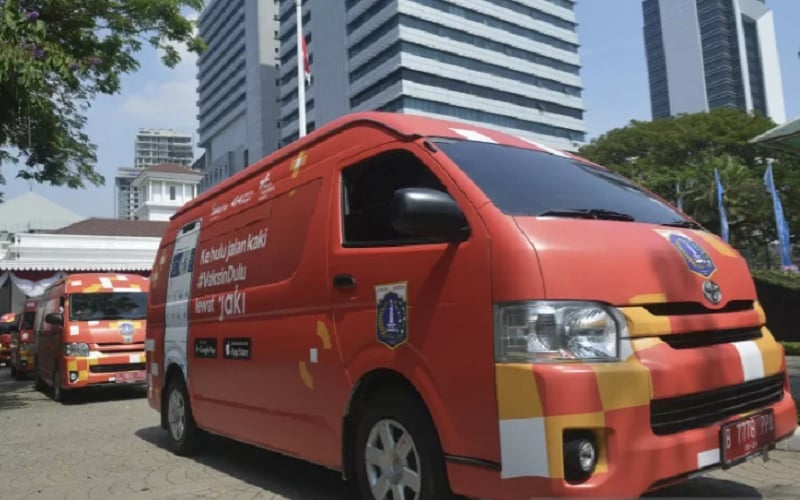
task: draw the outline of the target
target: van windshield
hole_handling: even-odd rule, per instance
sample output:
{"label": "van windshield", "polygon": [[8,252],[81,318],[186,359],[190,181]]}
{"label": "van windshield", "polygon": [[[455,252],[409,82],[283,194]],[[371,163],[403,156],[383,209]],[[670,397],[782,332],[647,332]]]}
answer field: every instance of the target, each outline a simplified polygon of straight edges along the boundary
{"label": "van windshield", "polygon": [[111,292],[107,293],[78,293],[70,295],[70,319],[74,321],[108,320],[121,319],[144,319],[146,315],[146,306],[147,294],[143,292]]}
{"label": "van windshield", "polygon": [[499,210],[510,216],[552,216],[608,219],[690,227],[694,224],[673,208],[620,175],[569,158],[517,147],[490,143],[444,139],[434,141],[450,158],[490,199]]}
{"label": "van windshield", "polygon": [[24,313],[20,327],[20,330],[29,330],[33,329],[33,324],[35,315],[35,311],[28,311]]}

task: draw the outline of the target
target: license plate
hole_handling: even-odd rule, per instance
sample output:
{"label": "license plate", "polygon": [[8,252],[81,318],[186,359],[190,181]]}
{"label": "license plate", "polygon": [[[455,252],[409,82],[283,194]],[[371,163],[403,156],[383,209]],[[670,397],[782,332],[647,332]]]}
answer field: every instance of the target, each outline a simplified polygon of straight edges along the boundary
{"label": "license plate", "polygon": [[741,419],[723,424],[720,431],[721,455],[722,466],[726,468],[743,461],[749,457],[758,453],[774,443],[775,439],[774,412],[770,409],[749,416]]}
{"label": "license plate", "polygon": [[115,383],[130,383],[141,382],[146,379],[146,374],[145,370],[140,370],[136,371],[118,372],[115,376]]}

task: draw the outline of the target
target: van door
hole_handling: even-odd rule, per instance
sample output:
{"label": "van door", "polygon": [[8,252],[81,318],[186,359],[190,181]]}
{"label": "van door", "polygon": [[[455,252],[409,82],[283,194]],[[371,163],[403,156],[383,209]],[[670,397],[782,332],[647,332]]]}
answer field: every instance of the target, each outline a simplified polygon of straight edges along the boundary
{"label": "van door", "polygon": [[[473,438],[497,427],[494,382],[489,237],[479,216],[458,187],[428,152],[418,146],[403,144],[383,147],[369,155],[340,166],[331,207],[333,231],[330,243],[329,274],[336,334],[340,342],[343,360],[354,383],[367,371],[384,367],[400,372],[425,395],[437,394],[439,408],[445,407],[457,429],[470,431]],[[447,192],[454,198],[467,218],[472,233],[463,243],[425,242],[406,237],[394,230],[391,221],[391,201],[396,190],[410,187],[431,188]]]}
{"label": "van door", "polygon": [[36,369],[40,377],[48,383],[52,381],[53,370],[59,358],[62,354],[63,345],[62,338],[64,331],[63,326],[54,325],[47,323],[44,319],[47,314],[62,312],[65,318],[68,314],[62,309],[65,303],[63,293],[64,289],[61,287],[51,291],[43,300],[40,328],[37,338],[36,353],[37,351]]}
{"label": "van door", "polygon": [[170,266],[165,307],[165,329],[164,346],[165,358],[164,363],[165,373],[170,364],[174,363],[181,367],[188,386],[189,380],[187,365],[187,348],[189,311],[195,253],[202,222],[198,220],[185,225],[176,237]]}

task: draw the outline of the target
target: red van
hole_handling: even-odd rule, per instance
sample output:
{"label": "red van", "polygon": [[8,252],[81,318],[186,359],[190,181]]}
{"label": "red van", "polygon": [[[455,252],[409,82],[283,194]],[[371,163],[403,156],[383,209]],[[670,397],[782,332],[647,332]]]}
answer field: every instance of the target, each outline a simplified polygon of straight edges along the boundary
{"label": "red van", "polygon": [[38,298],[27,299],[20,315],[17,332],[12,333],[12,335],[9,364],[12,376],[19,380],[23,379],[29,374],[33,372],[34,366],[34,321],[38,304]]}
{"label": "red van", "polygon": [[0,315],[0,363],[1,363],[7,366],[10,361],[11,355],[12,333],[18,329],[19,319],[19,314],[17,313],[11,312]]}
{"label": "red van", "polygon": [[176,213],[162,239],[152,271],[147,324],[148,397],[176,453],[193,453],[205,432],[226,436],[329,467],[354,480],[363,498],[445,499],[453,493],[491,499],[526,499],[539,496],[634,497],[714,468],[727,468],[765,452],[797,428],[796,406],[790,393],[783,350],[770,333],[743,256],[667,202],[617,174],[575,156],[512,135],[472,125],[403,114],[365,113],[345,116],[283,148],[190,201]]}
{"label": "red van", "polygon": [[144,345],[147,298],[149,283],[147,278],[131,274],[109,273],[82,273],[68,275],[52,285],[41,295],[37,313],[42,321],[37,325],[36,340],[35,381],[38,388],[52,387],[53,400],[63,401],[68,394],[84,387],[114,384],[145,385]]}

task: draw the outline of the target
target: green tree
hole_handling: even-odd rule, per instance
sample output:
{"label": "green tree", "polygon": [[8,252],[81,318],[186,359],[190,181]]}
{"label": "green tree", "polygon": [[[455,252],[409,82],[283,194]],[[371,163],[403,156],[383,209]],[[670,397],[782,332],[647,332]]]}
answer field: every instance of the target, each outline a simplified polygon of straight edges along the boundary
{"label": "green tree", "polygon": [[[199,11],[204,0],[0,0],[0,161],[20,165],[16,176],[42,183],[73,188],[85,187],[85,182],[101,186],[106,180],[95,170],[96,148],[83,130],[91,100],[99,94],[111,95],[119,92],[121,75],[137,71],[139,63],[135,56],[146,43],[163,51],[162,62],[172,68],[181,60],[175,44],[185,44],[191,52],[200,54],[205,47],[203,41],[194,34],[194,23],[180,12],[186,7]],[[0,185],[5,179],[0,174]]]}
{"label": "green tree", "polygon": [[749,143],[750,139],[776,126],[772,120],[759,114],[750,114],[739,110],[722,108],[707,112],[681,115],[649,121],[631,121],[628,126],[609,131],[582,148],[578,154],[635,180],[666,199],[675,202],[680,194],[684,201],[684,211],[707,228],[719,234],[720,226],[714,170],[718,169],[725,192],[724,202],[729,222],[731,242],[754,263],[765,263],[765,248],[768,241],[773,241],[776,236],[771,200],[764,187],[763,178],[767,158],[774,159],[773,170],[789,224],[795,234],[800,226],[800,158],[772,152],[762,146]]}

